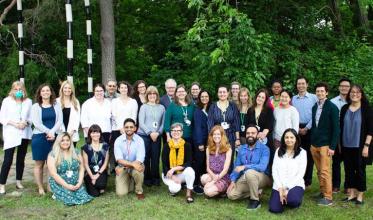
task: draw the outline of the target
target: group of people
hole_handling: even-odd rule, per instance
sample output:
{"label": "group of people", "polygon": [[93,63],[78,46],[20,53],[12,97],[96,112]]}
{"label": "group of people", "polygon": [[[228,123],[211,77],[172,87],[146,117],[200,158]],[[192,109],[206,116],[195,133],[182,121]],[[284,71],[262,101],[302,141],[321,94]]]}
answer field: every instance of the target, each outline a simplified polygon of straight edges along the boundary
{"label": "group of people", "polygon": [[[5,185],[16,148],[16,188],[22,189],[22,177],[27,146],[31,139],[32,157],[35,162],[34,172],[39,194],[44,196],[43,167],[47,163],[49,174],[48,188],[53,194],[53,198],[69,205],[83,204],[104,193],[109,175],[115,175],[116,195],[123,196],[134,190],[138,199],[145,199],[143,186],[159,186],[163,181],[172,197],[186,187],[186,203],[194,202],[193,194],[203,194],[208,197],[226,196],[231,200],[249,198],[248,209],[255,210],[261,206],[260,199],[262,188],[273,186],[268,209],[274,213],[282,212],[285,206],[297,207],[301,205],[305,189],[312,184],[313,165],[316,165],[320,188],[319,205],[332,205],[334,193],[339,192],[341,183],[341,162],[343,161],[345,172],[344,188],[347,193],[345,201],[363,205],[363,195],[366,190],[366,166],[372,162],[373,113],[361,85],[352,85],[350,79],[340,79],[339,84],[339,96],[328,100],[329,86],[325,83],[316,83],[315,94],[308,92],[308,81],[303,75],[296,79],[297,94],[293,96],[291,92],[284,89],[281,81],[273,80],[270,97],[267,89],[259,89],[253,97],[249,90],[234,81],[230,87],[222,85],[217,88],[218,101],[212,102],[213,97],[196,82],[192,83],[189,91],[184,84],[177,85],[176,80],[168,79],[165,83],[166,95],[160,96],[156,87],[147,85],[143,80],[136,81],[133,86],[129,82],[109,80],[106,85],[98,84],[94,86],[94,95],[80,106],[73,84],[68,81],[61,83],[58,99],[49,84],[42,84],[36,92],[34,105],[28,97],[24,85],[20,82],[14,82],[8,96],[3,101],[0,114],[0,121],[3,125],[4,157],[0,175],[0,194],[5,194]],[[80,124],[84,133],[85,143],[80,152],[76,149]],[[160,172],[160,160],[162,160],[162,172]]]}

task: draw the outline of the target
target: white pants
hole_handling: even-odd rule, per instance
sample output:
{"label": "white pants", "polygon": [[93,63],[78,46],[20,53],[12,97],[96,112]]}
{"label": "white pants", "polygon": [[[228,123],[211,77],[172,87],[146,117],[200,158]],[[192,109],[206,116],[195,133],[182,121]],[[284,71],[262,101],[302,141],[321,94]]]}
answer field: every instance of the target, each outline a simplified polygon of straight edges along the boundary
{"label": "white pants", "polygon": [[[195,172],[191,167],[187,167],[180,173],[175,175],[181,182],[182,183],[186,183],[187,189],[191,189],[192,191],[195,178]],[[167,185],[171,194],[172,192],[173,194],[178,193],[181,189],[181,184],[174,182],[173,180],[166,177],[162,173],[162,179],[165,185]]]}

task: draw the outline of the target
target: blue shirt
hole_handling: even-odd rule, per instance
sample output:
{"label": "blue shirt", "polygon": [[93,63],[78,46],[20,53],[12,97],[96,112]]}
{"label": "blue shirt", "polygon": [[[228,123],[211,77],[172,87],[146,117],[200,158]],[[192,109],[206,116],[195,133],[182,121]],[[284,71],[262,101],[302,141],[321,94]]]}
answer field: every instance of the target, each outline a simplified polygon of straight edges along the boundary
{"label": "blue shirt", "polygon": [[144,162],[145,154],[145,147],[143,139],[138,135],[134,134],[130,143],[129,145],[127,142],[127,138],[125,134],[123,134],[117,138],[114,144],[114,153],[116,160],[125,160],[130,162],[137,161],[141,162],[142,163]]}
{"label": "blue shirt", "polygon": [[234,169],[239,166],[245,165],[245,169],[239,173],[238,173],[233,170],[230,176],[231,180],[235,183],[240,177],[243,174],[248,170],[252,169],[259,172],[264,173],[269,176],[269,171],[268,166],[270,154],[269,148],[264,144],[260,143],[262,142],[257,141],[255,145],[252,149],[246,144],[242,145],[241,146],[237,155],[237,157],[234,163]]}
{"label": "blue shirt", "polygon": [[349,108],[347,111],[343,120],[344,120],[343,133],[344,134],[342,138],[343,140],[343,146],[349,148],[359,148],[360,143],[361,129],[362,119],[361,108],[360,108],[354,112],[352,112]]}
{"label": "blue shirt", "polygon": [[341,109],[346,103],[347,105],[347,101],[344,99],[343,99],[340,95],[330,100],[332,103],[336,105],[339,110],[340,112],[341,110]]}
{"label": "blue shirt", "polygon": [[298,110],[300,119],[300,124],[306,124],[306,128],[311,129],[312,125],[312,108],[314,105],[318,100],[316,95],[306,92],[307,93],[303,96],[301,96],[297,95],[292,98],[292,105]]}

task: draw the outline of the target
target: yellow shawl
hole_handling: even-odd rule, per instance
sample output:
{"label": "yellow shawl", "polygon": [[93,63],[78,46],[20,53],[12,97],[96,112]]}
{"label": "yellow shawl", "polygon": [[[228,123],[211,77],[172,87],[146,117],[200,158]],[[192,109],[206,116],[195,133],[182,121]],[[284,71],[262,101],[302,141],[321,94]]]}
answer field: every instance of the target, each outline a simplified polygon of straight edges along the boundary
{"label": "yellow shawl", "polygon": [[[184,150],[185,140],[181,138],[176,145],[175,141],[172,139],[168,142],[170,150],[169,157],[170,167],[172,168],[178,166],[182,166],[184,163]],[[176,149],[178,149],[178,153],[176,156]]]}

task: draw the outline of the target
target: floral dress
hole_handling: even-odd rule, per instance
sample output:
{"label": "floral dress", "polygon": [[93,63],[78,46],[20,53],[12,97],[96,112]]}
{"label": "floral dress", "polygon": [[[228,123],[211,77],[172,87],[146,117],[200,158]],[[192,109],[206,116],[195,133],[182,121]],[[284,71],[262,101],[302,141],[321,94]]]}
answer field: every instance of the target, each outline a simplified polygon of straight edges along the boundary
{"label": "floral dress", "polygon": [[[220,174],[224,168],[224,164],[226,159],[226,153],[217,154],[217,155],[214,153],[209,155],[209,167],[211,171],[215,174]],[[228,173],[226,175],[219,180],[215,182],[215,186],[217,187],[219,192],[222,193],[226,191],[230,183],[230,179]]]}
{"label": "floral dress", "polygon": [[[57,201],[62,201],[66,205],[77,205],[84,204],[92,200],[94,198],[86,192],[86,188],[82,185],[79,189],[75,191],[71,191],[63,187],[59,184],[51,177],[49,177],[49,181],[51,189]],[[80,165],[78,160],[74,159],[70,162],[64,159],[57,168],[57,172],[60,177],[65,180],[67,184],[76,185],[78,182]]]}

